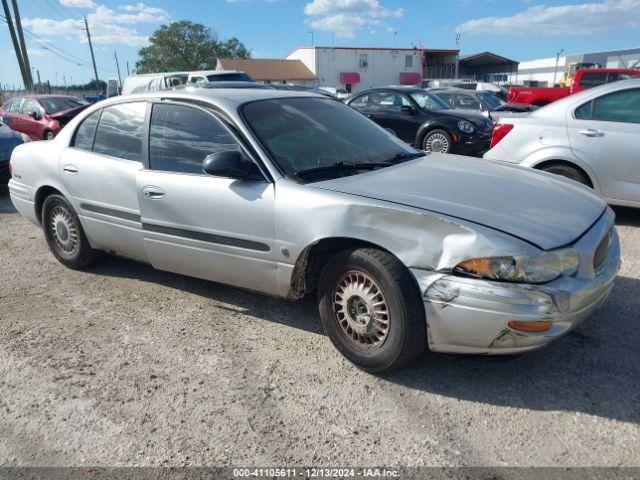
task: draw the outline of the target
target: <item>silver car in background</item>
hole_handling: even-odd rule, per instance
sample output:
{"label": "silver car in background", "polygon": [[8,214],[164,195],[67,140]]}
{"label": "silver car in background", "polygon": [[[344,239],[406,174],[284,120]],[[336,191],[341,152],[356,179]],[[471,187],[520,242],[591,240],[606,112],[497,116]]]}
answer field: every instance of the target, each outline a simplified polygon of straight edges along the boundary
{"label": "silver car in background", "polygon": [[610,204],[634,207],[640,207],[640,80],[626,80],[603,85],[566,97],[540,109],[523,118],[504,118],[495,126],[491,148],[483,158],[518,164],[561,175],[593,188]]}
{"label": "silver car in background", "polygon": [[42,228],[53,255],[68,268],[84,268],[102,251],[148,263],[159,269],[215,281],[293,300],[317,291],[321,322],[331,341],[351,362],[368,371],[380,372],[408,365],[428,347],[439,352],[506,354],[538,349],[575,328],[606,299],[619,267],[619,244],[612,211],[589,189],[556,176],[461,156],[430,154],[415,150],[349,107],[319,95],[255,89],[204,89],[191,92],[168,92],[116,98],[95,104],[77,117],[52,141],[22,145],[13,152],[10,197],[20,213]]}

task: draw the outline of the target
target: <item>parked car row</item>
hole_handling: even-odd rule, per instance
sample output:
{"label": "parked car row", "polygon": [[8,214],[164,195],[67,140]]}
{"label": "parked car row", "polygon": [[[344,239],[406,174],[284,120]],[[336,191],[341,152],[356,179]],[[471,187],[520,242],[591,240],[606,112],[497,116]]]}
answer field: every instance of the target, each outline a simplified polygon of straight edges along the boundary
{"label": "parked car row", "polygon": [[[10,197],[19,213],[42,228],[51,253],[64,265],[80,270],[104,251],[148,263],[158,269],[193,276],[294,300],[317,292],[320,319],[330,340],[347,359],[366,371],[383,372],[408,365],[427,348],[440,353],[513,354],[540,348],[574,329],[607,299],[620,265],[620,249],[612,211],[591,189],[557,176],[495,162],[438,153],[448,138],[453,151],[474,151],[487,141],[492,123],[481,114],[458,114],[427,90],[388,88],[363,92],[350,101],[354,108],[317,94],[254,88],[232,89],[204,88],[117,97],[92,105],[75,117],[51,142],[32,142],[16,147],[11,158],[13,176],[9,183]],[[357,107],[382,125],[389,120],[399,136],[419,147],[430,146],[431,155],[414,148],[353,109]],[[583,98],[592,105],[580,109],[590,120],[608,111],[594,99]],[[626,100],[614,102],[624,111],[637,105]]]}

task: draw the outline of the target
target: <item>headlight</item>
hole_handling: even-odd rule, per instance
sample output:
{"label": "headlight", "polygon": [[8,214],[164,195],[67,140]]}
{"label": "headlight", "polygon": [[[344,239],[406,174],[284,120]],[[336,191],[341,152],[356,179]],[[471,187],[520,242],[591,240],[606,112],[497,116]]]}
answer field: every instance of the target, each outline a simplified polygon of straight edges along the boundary
{"label": "headlight", "polygon": [[474,258],[463,261],[454,268],[454,273],[485,278],[493,280],[539,284],[549,282],[563,275],[572,276],[578,269],[580,262],[579,254],[572,247],[559,250],[544,252],[531,256],[507,256]]}
{"label": "headlight", "polygon": [[469,122],[463,120],[458,122],[458,128],[463,132],[471,134],[475,131],[475,130],[474,126]]}

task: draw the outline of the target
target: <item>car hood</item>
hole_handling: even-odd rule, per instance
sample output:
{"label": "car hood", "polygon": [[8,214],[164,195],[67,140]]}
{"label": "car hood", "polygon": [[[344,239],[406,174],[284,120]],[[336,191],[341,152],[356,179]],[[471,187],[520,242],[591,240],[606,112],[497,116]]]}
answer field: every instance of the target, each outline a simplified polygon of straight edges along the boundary
{"label": "car hood", "polygon": [[90,105],[88,104],[84,105],[80,105],[80,106],[65,110],[61,111],[55,112],[49,115],[51,118],[56,119],[60,117],[71,117],[76,115],[85,109]]}
{"label": "car hood", "polygon": [[581,185],[563,178],[507,164],[453,155],[432,154],[402,164],[356,175],[314,183],[313,187],[385,201],[443,214],[486,226],[524,240],[546,250],[568,245],[584,233],[602,214],[606,207],[605,202],[592,192]]}

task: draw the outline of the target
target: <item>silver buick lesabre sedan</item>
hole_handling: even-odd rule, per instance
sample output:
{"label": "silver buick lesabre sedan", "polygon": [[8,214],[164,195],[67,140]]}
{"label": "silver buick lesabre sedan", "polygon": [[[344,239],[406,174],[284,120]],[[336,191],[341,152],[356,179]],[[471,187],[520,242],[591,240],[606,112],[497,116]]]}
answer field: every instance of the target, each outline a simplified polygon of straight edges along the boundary
{"label": "silver buick lesabre sedan", "polygon": [[102,251],[148,263],[159,269],[219,282],[293,300],[317,291],[321,321],[331,341],[346,358],[366,371],[379,372],[407,365],[429,347],[432,351],[481,354],[512,354],[539,348],[575,328],[606,299],[619,267],[619,243],[612,212],[599,197],[582,185],[550,174],[465,157],[435,154],[427,155],[407,145],[359,113],[338,102],[312,94],[271,90],[219,89],[119,97],[93,105],[71,121],[54,140],[20,145],[11,158],[10,198],[20,213],[43,228],[52,255],[69,268],[83,268]]}

